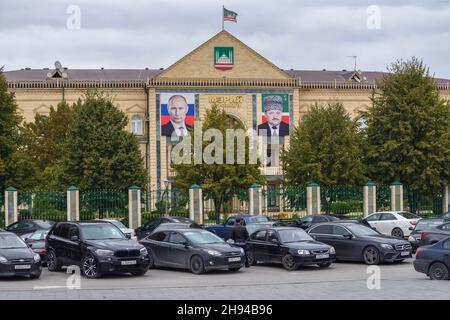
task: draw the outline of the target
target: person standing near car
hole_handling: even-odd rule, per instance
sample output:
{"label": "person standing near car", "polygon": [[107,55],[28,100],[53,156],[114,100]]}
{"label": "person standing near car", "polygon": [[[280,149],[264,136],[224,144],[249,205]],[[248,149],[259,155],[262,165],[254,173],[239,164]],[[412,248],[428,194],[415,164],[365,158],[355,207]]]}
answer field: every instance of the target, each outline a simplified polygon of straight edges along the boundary
{"label": "person standing near car", "polygon": [[250,267],[247,257],[247,255],[248,247],[247,242],[249,238],[249,234],[246,228],[243,224],[243,222],[241,218],[236,218],[231,235],[231,239],[233,240],[235,245],[244,249],[246,258],[245,261],[245,267]]}

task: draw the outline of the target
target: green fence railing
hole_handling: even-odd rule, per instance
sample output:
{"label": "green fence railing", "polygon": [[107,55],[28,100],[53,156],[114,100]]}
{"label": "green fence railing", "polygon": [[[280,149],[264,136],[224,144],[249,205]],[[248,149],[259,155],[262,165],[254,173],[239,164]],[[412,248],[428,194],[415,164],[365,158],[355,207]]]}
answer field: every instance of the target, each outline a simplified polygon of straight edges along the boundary
{"label": "green fence railing", "polygon": [[157,218],[166,215],[186,217],[189,217],[189,210],[188,206],[189,202],[189,192],[184,190],[172,189],[166,190],[157,190],[147,191],[145,190],[141,191],[142,224],[143,224],[150,219]]}
{"label": "green fence railing", "polygon": [[67,214],[66,207],[67,205],[66,192],[46,191],[22,191],[18,190],[18,220],[31,219],[38,219],[58,221],[62,221],[67,219]]}
{"label": "green fence railing", "polygon": [[109,219],[126,220],[128,217],[128,192],[119,190],[94,190],[90,191],[80,191],[80,220],[103,219]]}
{"label": "green fence railing", "polygon": [[405,211],[409,211],[418,215],[422,217],[435,217],[440,216],[443,212],[443,190],[437,190],[432,193],[423,193],[412,190],[409,186],[403,186],[403,206]]}
{"label": "green fence railing", "polygon": [[342,216],[351,219],[357,219],[361,218],[363,211],[363,196],[362,187],[358,186],[350,186],[337,185],[333,186],[320,186],[321,206],[321,211],[328,214],[332,214]]}
{"label": "green fence railing", "polygon": [[378,185],[380,186],[376,186],[376,207],[377,211],[386,211],[390,210],[390,204],[391,206],[390,199],[391,195],[390,186],[388,185]]}

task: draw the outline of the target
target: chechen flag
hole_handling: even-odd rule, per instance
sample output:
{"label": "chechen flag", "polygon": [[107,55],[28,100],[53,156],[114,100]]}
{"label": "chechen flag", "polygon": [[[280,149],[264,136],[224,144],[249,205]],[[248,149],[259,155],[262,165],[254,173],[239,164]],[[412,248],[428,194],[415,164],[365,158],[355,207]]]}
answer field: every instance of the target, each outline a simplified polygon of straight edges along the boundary
{"label": "chechen flag", "polygon": [[232,11],[228,10],[225,8],[223,8],[223,17],[224,21],[228,21],[237,22],[237,18],[238,14]]}

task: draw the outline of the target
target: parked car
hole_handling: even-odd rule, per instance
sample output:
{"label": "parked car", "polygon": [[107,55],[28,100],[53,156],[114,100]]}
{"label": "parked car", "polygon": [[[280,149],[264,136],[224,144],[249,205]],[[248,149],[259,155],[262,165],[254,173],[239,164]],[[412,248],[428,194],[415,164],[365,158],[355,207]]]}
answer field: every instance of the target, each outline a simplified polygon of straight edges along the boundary
{"label": "parked car", "polygon": [[158,266],[176,268],[188,269],[195,274],[201,274],[207,271],[219,269],[227,269],[231,271],[237,271],[242,268],[245,261],[245,255],[244,250],[227,243],[222,239],[210,232],[202,229],[185,228],[181,229],[173,228],[154,233],[140,241],[148,250],[150,258],[150,267]]}
{"label": "parked car", "polygon": [[157,232],[172,229],[188,229],[190,228],[203,229],[201,226],[195,223],[177,223],[173,222],[175,223],[163,223],[156,227],[150,235]]}
{"label": "parked car", "polygon": [[135,230],[130,228],[128,228],[120,221],[113,219],[101,219],[98,221],[103,221],[111,223],[121,230],[124,234],[130,238],[130,239],[137,240],[137,238],[135,234]]}
{"label": "parked car", "polygon": [[317,265],[322,268],[328,268],[335,259],[335,251],[332,246],[316,241],[303,230],[295,227],[267,227],[254,232],[250,237],[248,244],[248,249],[247,256],[249,263],[254,265],[259,262],[276,263],[282,264],[285,269],[290,271],[304,265]]}
{"label": "parked car", "polygon": [[408,241],[394,237],[383,235],[377,231],[360,223],[352,222],[331,222],[314,225],[306,231],[316,240],[325,243],[334,247],[336,252],[336,260],[362,261],[369,265],[373,265],[385,262],[401,261],[412,256],[411,249],[411,245]]}
{"label": "parked car", "polygon": [[38,230],[48,230],[52,228],[52,227],[55,223],[54,221],[46,220],[22,220],[11,224],[5,228],[5,230],[16,234],[20,236],[24,234],[30,234]]}
{"label": "parked car", "polygon": [[445,220],[446,221],[450,221],[450,212],[447,212],[443,214],[440,216],[440,218]]}
{"label": "parked car", "polygon": [[297,227],[301,228],[305,230],[315,224],[324,222],[328,222],[337,221],[341,219],[331,215],[308,215],[296,220],[294,220],[289,223],[290,226]]}
{"label": "parked car", "polygon": [[15,234],[10,232],[2,231],[0,233],[0,276],[28,276],[32,279],[36,279],[40,277],[42,271],[40,255],[34,252],[33,252],[21,238]]}
{"label": "parked car", "polygon": [[243,225],[246,226],[250,224],[257,223],[265,223],[270,222],[268,217],[260,215],[255,216],[251,215],[234,215],[228,217],[224,224],[213,225],[206,227],[206,231],[207,230],[214,233],[225,240],[227,240],[231,237],[232,229],[234,226],[237,218],[239,218],[243,221]]}
{"label": "parked car", "polygon": [[384,212],[378,212],[374,213],[363,219],[363,224],[367,223],[371,227],[383,234],[400,238],[408,237],[415,226],[420,219],[420,217],[411,213],[407,212],[399,211],[388,211]]}
{"label": "parked car", "polygon": [[29,235],[23,239],[28,246],[36,253],[40,255],[41,261],[44,266],[46,263],[46,259],[45,240],[49,230],[38,230],[33,233]]}
{"label": "parked car", "polygon": [[430,245],[434,244],[447,237],[450,236],[450,222],[446,222],[429,230],[421,232],[420,237],[421,235],[420,243],[419,241],[419,246]]}
{"label": "parked car", "polygon": [[450,237],[447,237],[432,245],[418,248],[416,254],[416,258],[413,264],[416,271],[419,272],[424,273],[428,276],[433,280],[450,280]]}
{"label": "parked car", "polygon": [[419,220],[414,229],[411,233],[408,239],[412,246],[412,250],[414,253],[419,246],[419,245],[421,238],[422,231],[423,232],[429,231],[440,225],[444,223],[444,219],[422,219],[420,220]]}
{"label": "parked car", "polygon": [[47,267],[49,271],[59,271],[62,266],[75,265],[80,266],[82,273],[89,278],[96,278],[105,273],[130,273],[134,275],[143,275],[147,272],[150,262],[147,250],[140,244],[133,240],[128,239],[116,226],[108,222],[96,221],[80,221],[76,222],[58,222],[49,232],[46,239]]}
{"label": "parked car", "polygon": [[190,219],[185,217],[171,216],[167,216],[163,217],[159,217],[150,219],[148,222],[141,226],[136,229],[135,228],[135,233],[138,240],[142,239],[146,237],[152,233],[156,227],[163,223],[179,223],[196,224],[196,222]]}

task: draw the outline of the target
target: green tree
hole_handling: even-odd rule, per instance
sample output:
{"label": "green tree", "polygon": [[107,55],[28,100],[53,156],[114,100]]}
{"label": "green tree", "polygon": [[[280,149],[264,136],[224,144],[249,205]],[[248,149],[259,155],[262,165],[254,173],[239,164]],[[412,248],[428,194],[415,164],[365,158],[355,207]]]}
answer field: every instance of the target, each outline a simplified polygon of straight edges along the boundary
{"label": "green tree", "polygon": [[282,167],[284,171],[285,185],[298,186],[306,186],[309,182],[313,181],[323,185],[354,185],[361,184],[364,180],[364,173],[362,161],[362,138],[357,121],[352,119],[340,103],[324,105],[314,104],[291,135],[289,148],[281,154]]}
{"label": "green tree", "polygon": [[[236,122],[231,122],[225,111],[214,106],[206,111],[206,117],[199,127],[195,127],[193,134],[195,136],[195,130],[202,130],[203,133],[210,129],[215,129],[219,130],[223,138],[223,149],[217,153],[222,154],[221,159],[223,164],[207,164],[203,160],[201,164],[194,164],[194,155],[191,154],[191,164],[172,164],[175,172],[174,187],[186,190],[193,184],[197,184],[202,186],[204,197],[207,199],[212,199],[214,203],[216,216],[218,221],[222,207],[235,196],[242,199],[246,198],[248,188],[254,183],[262,183],[263,181],[259,169],[260,164],[251,164],[249,154],[249,139],[246,138],[244,150],[245,150],[245,163],[240,164],[236,161],[232,164],[226,164],[226,158],[227,152],[234,152],[234,159],[237,159],[237,155],[238,149],[237,144],[227,145],[226,134],[226,129],[243,129],[242,125]],[[204,150],[212,142],[203,142],[202,146]],[[191,141],[191,150],[194,150],[194,138]]]}
{"label": "green tree", "polygon": [[7,82],[1,67],[0,70],[0,189],[1,189],[8,185],[13,185],[17,186],[16,172],[17,167],[15,162],[14,155],[18,147],[19,139],[19,134],[20,124],[22,120],[21,116],[17,113],[17,105],[15,101],[14,93],[8,91]]}
{"label": "green tree", "polygon": [[372,99],[373,107],[361,114],[368,125],[366,130],[368,151],[365,159],[371,178],[376,181],[386,183],[398,180],[417,191],[428,192],[441,187],[450,181],[450,104],[440,97],[434,79],[429,76],[429,71],[420,59],[413,58],[407,61],[400,60],[392,63],[389,69],[390,73],[377,83],[379,91]]}
{"label": "green tree", "polygon": [[114,105],[112,99],[101,92],[89,91],[86,95],[84,101],[76,112],[66,140],[64,146],[64,154],[61,164],[60,184],[66,187],[73,184],[84,190],[103,189],[110,189],[123,190],[133,184],[144,186],[148,179],[139,148],[139,142],[136,136],[126,130],[128,120],[125,114]]}

